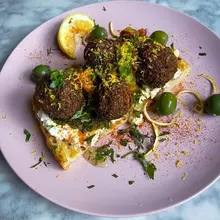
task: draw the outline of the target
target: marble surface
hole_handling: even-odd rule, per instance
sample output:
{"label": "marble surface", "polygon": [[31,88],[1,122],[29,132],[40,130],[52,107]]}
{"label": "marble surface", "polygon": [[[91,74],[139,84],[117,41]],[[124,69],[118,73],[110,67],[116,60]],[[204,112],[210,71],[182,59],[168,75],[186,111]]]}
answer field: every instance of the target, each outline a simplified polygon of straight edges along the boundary
{"label": "marble surface", "polygon": [[[0,70],[8,56],[19,42],[32,30],[47,20],[67,10],[91,3],[102,2],[102,0],[66,0],[64,1],[58,0],[0,0]],[[69,211],[50,202],[38,195],[30,189],[22,182],[18,178],[7,164],[0,152],[0,220],[47,220],[51,219],[58,220],[65,220],[86,219],[90,220],[107,219],[103,218],[94,217]],[[144,219],[151,220],[220,220],[220,179],[208,189],[195,198],[178,207],[170,209],[161,213],[143,217],[136,217],[135,220],[140,220]],[[214,0],[150,0],[149,2],[161,4],[176,9],[194,17],[220,35],[220,0]]]}

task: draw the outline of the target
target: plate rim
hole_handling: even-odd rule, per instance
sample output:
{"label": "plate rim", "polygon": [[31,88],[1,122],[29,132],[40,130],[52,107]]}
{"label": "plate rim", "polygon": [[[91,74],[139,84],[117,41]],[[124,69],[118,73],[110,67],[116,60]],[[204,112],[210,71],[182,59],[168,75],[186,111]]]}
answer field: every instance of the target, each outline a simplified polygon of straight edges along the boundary
{"label": "plate rim", "polygon": [[[4,148],[0,147],[1,152],[3,157],[16,176],[18,176],[22,182],[36,193],[42,197],[59,206],[75,212],[91,215],[92,216],[116,218],[116,217],[123,218],[143,216],[154,214],[167,210],[171,208],[174,208],[194,198],[203,192],[218,180],[220,176],[220,170],[218,176],[212,178],[212,180],[203,187],[193,194],[182,200],[173,204],[164,206],[163,208],[154,209],[154,210],[146,212],[141,212],[134,214],[102,214],[90,211],[86,211],[78,208],[74,208],[67,205],[63,204],[55,199],[51,198],[46,195],[43,195],[39,190],[37,191],[25,180],[23,178],[13,167],[7,159],[4,153]],[[118,4],[118,3],[152,5],[150,6],[163,8],[170,11],[181,14],[191,19],[199,25],[201,25],[205,28],[209,30],[219,41],[220,37],[212,30],[204,24],[199,21],[195,18],[188,15],[176,9],[163,5],[155,3],[141,1],[137,1],[133,0],[131,1],[121,0],[118,1],[110,1],[98,2],[90,4],[80,6],[80,7],[73,8],[67,11],[65,11],[47,20],[35,28],[30,32],[20,41],[7,58],[5,62],[0,71],[0,79],[1,81],[1,76],[7,63],[14,52],[19,46],[21,44],[32,34],[44,25],[54,19],[64,14],[71,13],[72,10],[79,10],[88,7],[104,6],[107,4]]]}

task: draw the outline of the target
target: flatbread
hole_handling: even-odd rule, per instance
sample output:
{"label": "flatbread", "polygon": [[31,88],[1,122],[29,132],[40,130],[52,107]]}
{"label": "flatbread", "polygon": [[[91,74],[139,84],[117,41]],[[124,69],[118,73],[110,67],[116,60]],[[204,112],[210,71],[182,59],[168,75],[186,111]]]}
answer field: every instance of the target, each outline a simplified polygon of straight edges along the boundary
{"label": "flatbread", "polygon": [[[79,141],[81,137],[82,133],[77,133],[73,138],[60,140],[54,136],[51,135],[43,125],[43,123],[39,117],[38,117],[37,113],[39,109],[35,101],[33,99],[33,109],[35,113],[35,115],[39,122],[40,123],[40,127],[45,137],[47,146],[48,148],[52,153],[57,162],[66,170],[69,169],[70,164],[83,154],[90,146],[83,141]],[[178,64],[178,68],[181,70],[182,74],[176,79],[172,80],[168,82],[166,88],[163,90],[170,90],[174,87],[178,85],[179,83],[185,79],[185,77],[189,75],[191,71],[191,69],[189,65],[185,60],[181,59],[179,59]],[[99,133],[97,138],[96,136],[96,141],[100,140],[102,137],[110,133],[114,130],[116,130],[116,129],[127,121],[129,116],[125,114],[121,119],[117,120],[116,121],[110,129],[106,129],[101,132],[95,130],[85,133],[83,133],[84,137],[87,137],[92,135],[96,133]]]}

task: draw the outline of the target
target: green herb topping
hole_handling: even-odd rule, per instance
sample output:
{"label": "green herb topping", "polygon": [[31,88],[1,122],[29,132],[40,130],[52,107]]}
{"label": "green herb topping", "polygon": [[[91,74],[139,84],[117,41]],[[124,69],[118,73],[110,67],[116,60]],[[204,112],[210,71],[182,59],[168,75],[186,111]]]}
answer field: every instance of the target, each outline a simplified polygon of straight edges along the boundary
{"label": "green herb topping", "polygon": [[86,187],[89,189],[96,187],[94,186],[96,185],[91,185]]}
{"label": "green herb topping", "polygon": [[204,53],[199,53],[199,56],[206,56],[208,54]]}
{"label": "green herb topping", "polygon": [[131,180],[132,181],[128,181],[129,185],[131,185],[135,183],[135,181]]}
{"label": "green herb topping", "polygon": [[64,73],[61,71],[53,71],[50,76],[51,83],[50,84],[50,88],[55,89],[55,88],[57,89],[62,87],[64,83]]}
{"label": "green herb topping", "polygon": [[125,129],[121,129],[117,131],[117,134],[120,135],[127,133],[128,133],[129,137],[133,140],[134,144],[137,146],[137,150],[143,149],[144,148],[143,144],[146,137],[147,138],[148,136],[141,133],[140,132],[137,128],[138,127],[134,125],[130,127]]}
{"label": "green herb topping", "polygon": [[128,146],[126,145],[130,142],[126,139],[122,139],[121,138],[120,143],[122,146]]}
{"label": "green herb topping", "polygon": [[23,133],[27,136],[26,137],[25,141],[28,142],[29,141],[31,136],[30,132],[26,129],[25,128]]}
{"label": "green herb topping", "polygon": [[114,151],[111,147],[110,149],[110,144],[112,143],[104,145],[101,147],[100,147],[96,150],[96,154],[95,159],[98,163],[98,161],[103,162],[105,162],[108,156],[113,164],[115,162],[114,155]]}
{"label": "green herb topping", "polygon": [[115,178],[118,178],[118,175],[116,174],[111,175]]}
{"label": "green herb topping", "polygon": [[82,108],[73,115],[71,119],[79,119],[83,122],[86,122],[91,121],[91,115],[89,111],[86,111],[85,107]]}
{"label": "green herb topping", "polygon": [[45,155],[42,151],[41,156],[39,159],[38,163],[35,164],[30,167],[31,168],[35,168],[40,164],[41,164],[45,157]]}
{"label": "green herb topping", "polygon": [[132,99],[134,103],[138,103],[142,95],[142,93],[140,92],[134,92],[132,95]]}
{"label": "green herb topping", "polygon": [[147,136],[143,134],[141,134],[139,130],[138,130],[136,126],[132,126],[129,131],[129,135],[132,140],[133,140],[135,145],[137,146],[138,150],[142,149],[144,148],[143,143],[145,139]]}
{"label": "green herb topping", "polygon": [[59,147],[55,146],[52,146],[50,149],[52,152],[54,151]]}
{"label": "green herb topping", "polygon": [[92,141],[93,137],[97,134],[94,134],[90,136],[85,139],[84,141],[87,142],[88,145],[90,145]]}
{"label": "green herb topping", "polygon": [[142,166],[146,174],[147,173],[149,177],[149,178],[154,180],[154,174],[157,169],[155,165],[151,162],[147,161],[144,156],[144,153],[136,153],[134,157]]}
{"label": "green herb topping", "polygon": [[163,142],[167,140],[166,138],[163,138],[159,139],[159,142]]}
{"label": "green herb topping", "polygon": [[158,135],[161,136],[169,135],[171,133],[169,131],[165,131],[160,134]]}

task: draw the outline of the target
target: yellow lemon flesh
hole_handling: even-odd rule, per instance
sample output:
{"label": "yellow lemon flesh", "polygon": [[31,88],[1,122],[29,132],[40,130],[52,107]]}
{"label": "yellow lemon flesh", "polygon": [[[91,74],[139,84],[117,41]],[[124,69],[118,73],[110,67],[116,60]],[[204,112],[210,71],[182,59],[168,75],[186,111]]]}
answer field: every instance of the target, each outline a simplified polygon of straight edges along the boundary
{"label": "yellow lemon flesh", "polygon": [[59,29],[57,37],[58,44],[61,50],[67,55],[71,58],[73,59],[77,58],[75,53],[77,45],[80,39],[84,38],[93,28],[95,24],[93,20],[88,16],[83,14],[71,14],[73,15],[69,15],[66,19],[64,19]]}

